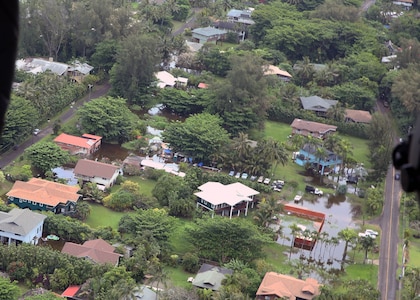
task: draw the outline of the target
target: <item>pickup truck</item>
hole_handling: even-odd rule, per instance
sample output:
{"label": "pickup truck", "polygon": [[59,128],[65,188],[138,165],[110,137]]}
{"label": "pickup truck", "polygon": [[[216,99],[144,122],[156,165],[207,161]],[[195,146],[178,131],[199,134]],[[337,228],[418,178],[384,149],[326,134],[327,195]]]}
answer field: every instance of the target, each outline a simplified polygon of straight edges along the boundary
{"label": "pickup truck", "polygon": [[323,191],[319,189],[312,186],[307,185],[305,188],[305,190],[306,192],[314,194],[318,196],[322,196],[323,195]]}

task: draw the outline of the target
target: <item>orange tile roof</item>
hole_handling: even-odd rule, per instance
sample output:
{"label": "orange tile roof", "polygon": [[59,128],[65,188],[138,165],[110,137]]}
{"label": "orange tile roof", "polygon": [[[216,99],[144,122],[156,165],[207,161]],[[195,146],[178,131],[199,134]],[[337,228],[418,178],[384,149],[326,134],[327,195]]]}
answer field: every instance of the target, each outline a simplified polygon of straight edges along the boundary
{"label": "orange tile roof", "polygon": [[302,280],[289,276],[272,272],[267,272],[264,277],[257,291],[256,296],[275,296],[280,298],[285,297],[286,299],[295,300],[298,296],[300,300],[301,299],[305,299],[309,300],[315,297],[320,294],[320,285],[315,279],[311,278],[307,278],[306,280]]}
{"label": "orange tile roof", "polygon": [[88,134],[84,134],[85,137],[79,137],[62,133],[54,139],[54,142],[59,143],[61,143],[75,146],[83,148],[90,149],[101,137],[96,136]]}
{"label": "orange tile roof", "polygon": [[72,201],[77,202],[80,196],[77,192],[79,191],[80,187],[78,186],[71,186],[37,178],[31,178],[28,182],[18,181],[15,182],[12,188],[6,195],[9,197],[13,197],[27,200],[55,207],[56,206],[61,203],[67,203],[68,201]]}

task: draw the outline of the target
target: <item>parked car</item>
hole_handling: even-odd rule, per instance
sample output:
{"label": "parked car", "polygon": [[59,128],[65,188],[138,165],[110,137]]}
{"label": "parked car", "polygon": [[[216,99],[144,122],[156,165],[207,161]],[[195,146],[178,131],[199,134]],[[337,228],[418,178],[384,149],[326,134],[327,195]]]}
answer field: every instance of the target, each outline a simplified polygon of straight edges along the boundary
{"label": "parked car", "polygon": [[235,174],[235,172],[233,170],[229,172],[229,176],[234,176]]}
{"label": "parked car", "polygon": [[253,175],[251,175],[250,178],[251,181],[255,181],[257,178],[257,176]]}
{"label": "parked car", "polygon": [[318,196],[322,196],[323,195],[323,191],[319,189],[312,186],[307,185],[305,188],[305,190],[306,192],[314,194]]}
{"label": "parked car", "polygon": [[349,176],[346,181],[347,184],[357,184],[358,182],[358,178],[354,176]]}
{"label": "parked car", "polygon": [[271,179],[269,178],[265,178],[263,182],[263,183],[268,185],[270,183]]}
{"label": "parked car", "polygon": [[260,176],[257,181],[259,183],[263,183],[264,179],[264,177],[262,176]]}
{"label": "parked car", "polygon": [[240,172],[237,172],[235,176],[235,178],[240,178],[241,174]]}
{"label": "parked car", "polygon": [[400,173],[396,173],[395,176],[395,180],[400,180]]}
{"label": "parked car", "polygon": [[34,129],[33,133],[35,136],[39,134],[41,131],[41,130],[37,128],[35,129]]}
{"label": "parked car", "polygon": [[248,174],[246,173],[242,173],[241,178],[243,179],[247,179],[248,178]]}
{"label": "parked car", "polygon": [[373,238],[376,238],[379,234],[378,232],[370,229],[366,229],[365,231],[365,235],[370,236]]}

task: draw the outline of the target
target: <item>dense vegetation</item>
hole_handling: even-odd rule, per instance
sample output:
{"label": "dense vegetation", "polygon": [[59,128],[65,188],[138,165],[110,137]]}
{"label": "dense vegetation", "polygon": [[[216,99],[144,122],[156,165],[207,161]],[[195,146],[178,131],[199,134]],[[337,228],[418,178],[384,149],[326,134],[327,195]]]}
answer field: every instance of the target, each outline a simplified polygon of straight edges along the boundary
{"label": "dense vegetation", "polygon": [[[360,12],[361,1],[304,0],[298,1],[267,1],[263,4],[253,3],[255,7],[252,17],[255,22],[247,31],[247,39],[241,43],[224,45],[205,44],[197,54],[188,52],[182,35],[170,35],[177,21],[185,21],[195,9],[196,26],[209,26],[214,18],[223,18],[230,8],[243,9],[251,4],[240,1],[204,1],[168,0],[161,5],[144,2],[101,0],[59,1],[39,0],[21,2],[21,37],[19,57],[35,56],[50,57],[57,61],[68,62],[76,58],[94,65],[96,74],[79,85],[48,72],[34,76],[18,72],[15,79],[21,84],[13,95],[0,148],[6,150],[26,139],[38,125],[53,117],[87,92],[90,84],[109,80],[112,86],[110,96],[96,99],[84,105],[77,113],[77,126],[67,130],[73,133],[88,132],[101,135],[109,142],[129,142],[136,151],[144,153],[145,141],[137,137],[145,135],[146,125],[153,121],[131,112],[160,103],[173,113],[186,117],[186,122],[160,123],[165,138],[174,149],[212,166],[263,175],[274,174],[277,166],[287,164],[289,153],[305,143],[316,141],[292,139],[286,144],[262,137],[262,130],[267,119],[290,123],[295,117],[337,125],[339,132],[369,139],[371,167],[367,184],[379,187],[388,167],[394,132],[393,124],[381,115],[374,113],[371,126],[344,123],[344,108],[375,111],[378,99],[389,103],[400,136],[405,136],[419,110],[420,21],[416,17],[417,7],[393,19],[386,13],[402,11],[388,0],[379,1],[365,12]],[[267,196],[251,220],[211,219],[195,210],[193,194],[197,187],[211,179],[225,184],[233,182],[234,178],[221,174],[210,175],[190,167],[184,180],[156,171],[147,171],[141,175],[158,181],[150,196],[145,196],[138,185],[129,181],[123,182],[115,192],[104,194],[91,185],[83,187],[84,198],[127,213],[121,220],[117,230],[109,227],[92,229],[76,219],[85,220],[90,210],[81,204],[74,218],[48,215],[45,231],[57,234],[69,241],[80,242],[97,237],[135,247],[134,255],[116,268],[94,266],[84,261],[65,256],[47,248],[25,245],[9,248],[1,246],[2,270],[9,273],[12,279],[34,286],[39,285],[59,291],[71,284],[87,283],[91,298],[104,299],[131,298],[136,284],[142,282],[145,274],[152,274],[154,283],[166,282],[165,267],[169,265],[191,272],[196,271],[200,259],[216,260],[237,271],[218,293],[177,290],[178,299],[217,299],[253,297],[263,275],[269,270],[280,271],[263,262],[263,245],[270,244],[273,233],[267,229],[275,213],[281,210],[270,197],[269,187],[248,183]],[[376,290],[364,281],[344,281],[323,273],[325,288],[321,297],[371,299],[378,296]],[[73,161],[47,141],[28,148],[25,154],[32,166],[48,177],[50,168]],[[188,77],[189,85],[186,89],[156,89],[153,84],[157,66],[168,67],[172,56],[178,56],[177,67],[195,70],[191,74],[178,69],[170,71],[175,75]],[[313,95],[340,101],[323,119],[300,108],[300,97]],[[174,253],[169,240],[177,217],[192,219],[196,226],[185,228],[186,253]],[[347,167],[360,163],[352,159],[352,146],[344,139],[336,139],[316,146],[341,153]],[[376,216],[381,210],[382,191],[367,188],[366,200],[362,207],[363,216]],[[339,234],[346,244],[342,264],[347,258],[347,245],[355,244],[367,254],[373,246],[368,243],[357,244],[354,231],[346,230]],[[287,83],[263,74],[268,64],[276,65],[292,74],[293,79]],[[418,209],[413,199],[405,198],[404,203],[409,215],[411,230],[418,230]],[[381,64],[381,57],[393,54],[387,46],[389,40],[395,45],[397,58],[389,64]],[[6,291],[12,299],[17,293],[15,286],[0,282],[0,297]],[[418,270],[414,269],[403,284],[418,287]],[[285,271],[296,270],[301,275],[313,272],[304,266],[288,264]],[[20,179],[30,178],[30,168],[26,166],[16,175]],[[224,248],[218,247],[220,235],[230,233],[225,239]],[[177,299],[174,295],[164,291],[160,299]],[[208,84],[208,89],[195,89],[199,81]],[[416,288],[406,288],[407,295],[418,295]],[[250,139],[258,141],[257,147],[251,146]]]}

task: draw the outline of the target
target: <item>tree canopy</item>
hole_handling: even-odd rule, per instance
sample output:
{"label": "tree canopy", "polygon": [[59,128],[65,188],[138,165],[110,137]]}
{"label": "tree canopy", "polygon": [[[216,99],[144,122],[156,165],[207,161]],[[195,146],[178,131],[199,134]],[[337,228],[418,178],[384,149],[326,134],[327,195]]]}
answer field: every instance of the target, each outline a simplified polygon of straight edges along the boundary
{"label": "tree canopy", "polygon": [[39,142],[34,144],[25,150],[25,154],[30,161],[32,165],[42,172],[50,171],[54,168],[61,166],[66,163],[67,163],[70,157],[68,151],[62,150],[58,145],[53,142]]}
{"label": "tree canopy", "polygon": [[[201,257],[220,262],[227,262],[233,259],[237,259],[247,263],[257,258],[261,258],[263,254],[262,250],[262,246],[270,242],[270,238],[260,233],[257,227],[251,221],[239,218],[231,219],[216,216],[213,218],[205,218],[196,220],[196,226],[187,228],[188,239],[196,248]],[[220,241],[223,241],[223,247],[221,247]]]}
{"label": "tree canopy", "polygon": [[130,111],[126,104],[126,100],[121,98],[105,97],[100,97],[86,103],[76,112],[83,131],[102,136],[105,141],[116,141],[121,143],[131,139],[139,119],[135,114]]}
{"label": "tree canopy", "polygon": [[185,122],[173,122],[169,125],[167,127],[163,133],[164,141],[170,144],[172,149],[176,152],[180,152],[193,158],[197,161],[207,162],[212,154],[217,152],[224,144],[228,142],[229,135],[221,126],[221,119],[214,115],[207,113],[193,115],[185,120]]}

